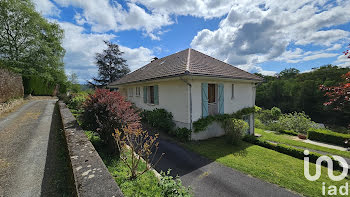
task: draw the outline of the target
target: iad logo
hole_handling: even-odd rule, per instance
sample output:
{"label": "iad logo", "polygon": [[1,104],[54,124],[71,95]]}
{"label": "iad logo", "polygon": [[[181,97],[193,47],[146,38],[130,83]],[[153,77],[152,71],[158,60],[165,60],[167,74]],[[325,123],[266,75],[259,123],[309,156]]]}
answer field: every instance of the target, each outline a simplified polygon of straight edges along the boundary
{"label": "iad logo", "polygon": [[[336,176],[334,175],[333,170],[333,160],[329,157],[324,155],[324,156],[319,157],[316,161],[316,172],[314,176],[310,175],[309,166],[309,151],[305,149],[304,153],[305,157],[304,158],[304,176],[310,181],[315,181],[319,179],[321,175],[321,164],[323,161],[327,162],[328,166],[328,176],[331,180],[336,181],[340,181],[344,179],[347,176],[348,172],[348,165],[345,159],[339,156],[331,156],[335,159],[334,160],[338,161],[343,168],[342,172],[340,175]],[[339,189],[339,194],[342,195],[348,195],[348,181],[344,186],[340,186]],[[338,191],[337,187],[335,185],[332,185],[328,186],[328,195],[337,195],[337,191]],[[322,194],[326,196],[326,186],[324,182],[322,184]]]}

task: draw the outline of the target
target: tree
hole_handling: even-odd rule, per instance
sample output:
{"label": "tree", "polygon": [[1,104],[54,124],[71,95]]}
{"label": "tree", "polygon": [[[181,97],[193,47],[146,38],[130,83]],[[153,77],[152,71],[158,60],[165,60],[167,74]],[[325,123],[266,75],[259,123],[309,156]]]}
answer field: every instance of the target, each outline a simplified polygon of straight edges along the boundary
{"label": "tree", "polygon": [[131,71],[129,70],[127,63],[126,65],[126,60],[121,57],[124,52],[120,51],[119,46],[108,41],[104,41],[107,46],[107,49],[103,50],[103,52],[101,53],[97,53],[95,59],[96,57],[96,65],[97,63],[99,73],[98,74],[98,78],[94,78],[92,79],[96,82],[94,83],[90,82],[88,83],[96,87],[103,87],[116,80],[119,79]]}
{"label": "tree", "polygon": [[38,13],[30,0],[0,0],[0,64],[7,68],[24,75],[38,75],[46,80],[54,82],[64,88],[66,80],[67,80],[64,71],[63,57],[65,53],[65,51],[61,45],[63,37],[63,31],[58,24],[49,22]]}
{"label": "tree", "polygon": [[80,85],[78,81],[78,77],[76,73],[73,73],[69,75],[68,78],[69,85],[70,87],[69,86],[70,91],[74,92],[76,93],[80,91],[81,89]]}
{"label": "tree", "polygon": [[301,72],[297,69],[295,68],[288,68],[290,69],[285,69],[280,72],[278,76],[280,77],[289,78],[290,78],[294,77],[300,73]]}

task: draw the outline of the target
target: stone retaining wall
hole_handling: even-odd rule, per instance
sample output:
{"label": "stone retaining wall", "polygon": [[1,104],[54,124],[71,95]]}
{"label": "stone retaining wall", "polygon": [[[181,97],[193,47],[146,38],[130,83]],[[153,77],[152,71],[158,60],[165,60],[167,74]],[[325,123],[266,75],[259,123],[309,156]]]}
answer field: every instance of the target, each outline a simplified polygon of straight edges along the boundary
{"label": "stone retaining wall", "polygon": [[76,189],[78,196],[91,197],[99,196],[112,197],[124,197],[120,189],[104,164],[102,160],[92,144],[91,143],[86,136],[83,130],[81,129],[76,120],[70,111],[63,102],[59,101],[59,106],[64,130],[68,148],[71,164],[75,182]]}
{"label": "stone retaining wall", "polygon": [[18,74],[11,72],[5,69],[0,68],[0,103],[2,103],[8,101],[9,99],[23,97],[24,93],[24,90],[22,82],[22,76]]}

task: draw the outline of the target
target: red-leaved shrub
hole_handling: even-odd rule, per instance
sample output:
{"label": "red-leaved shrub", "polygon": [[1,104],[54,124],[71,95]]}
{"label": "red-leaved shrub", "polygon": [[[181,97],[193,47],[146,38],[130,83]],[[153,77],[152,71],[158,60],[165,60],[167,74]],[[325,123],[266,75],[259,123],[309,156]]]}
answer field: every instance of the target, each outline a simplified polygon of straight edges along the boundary
{"label": "red-leaved shrub", "polygon": [[111,91],[107,89],[96,89],[94,94],[89,95],[83,105],[84,111],[83,116],[82,114],[83,126],[87,129],[92,130],[98,133],[103,141],[108,147],[109,153],[114,154],[118,153],[118,149],[115,141],[112,135],[115,129],[120,129],[124,126],[128,125],[133,128],[137,128],[140,127],[140,117],[138,112],[133,108],[131,103],[126,100],[119,92]]}

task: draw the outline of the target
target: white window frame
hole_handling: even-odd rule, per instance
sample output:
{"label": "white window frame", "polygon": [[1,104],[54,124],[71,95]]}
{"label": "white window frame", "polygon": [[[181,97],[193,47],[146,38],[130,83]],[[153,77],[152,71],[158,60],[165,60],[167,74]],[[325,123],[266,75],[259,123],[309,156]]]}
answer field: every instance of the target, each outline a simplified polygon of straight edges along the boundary
{"label": "white window frame", "polygon": [[131,87],[129,88],[128,89],[128,95],[129,97],[133,97],[133,88]]}
{"label": "white window frame", "polygon": [[138,97],[140,97],[140,87],[136,87],[136,94],[134,94]]}

